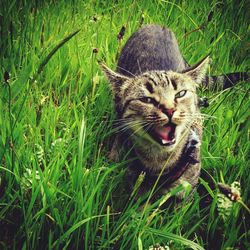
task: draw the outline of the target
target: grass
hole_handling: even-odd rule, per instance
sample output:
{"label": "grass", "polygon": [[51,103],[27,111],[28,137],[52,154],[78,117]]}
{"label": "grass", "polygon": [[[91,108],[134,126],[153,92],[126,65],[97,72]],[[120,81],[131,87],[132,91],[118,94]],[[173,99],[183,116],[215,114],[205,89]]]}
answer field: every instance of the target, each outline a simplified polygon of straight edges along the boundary
{"label": "grass", "polygon": [[[115,68],[120,50],[130,35],[143,23],[156,23],[170,27],[175,33],[184,56],[192,65],[210,52],[213,62],[209,71],[214,74],[239,71],[246,71],[249,67],[249,1],[162,1],[90,1],[21,1],[1,1],[0,21],[1,25],[0,120],[0,249],[146,249],[158,243],[162,246],[167,245],[172,249],[250,249],[249,212],[239,203],[232,204],[230,209],[223,208],[218,211],[219,199],[217,190],[210,190],[204,177],[198,187],[206,190],[195,194],[193,200],[174,210],[169,207],[164,210],[158,209],[159,202],[148,207],[142,213],[138,212],[138,204],[128,197],[125,189],[124,178],[127,162],[112,163],[107,160],[108,146],[112,132],[112,121],[115,117],[111,93],[107,82],[98,66],[97,60],[103,60],[111,67]],[[205,120],[202,148],[202,170],[216,182],[232,183],[239,180],[241,187],[242,201],[249,206],[249,116],[249,88],[245,82],[221,93],[201,92],[209,97],[210,107],[201,111],[213,117]],[[124,24],[126,30],[124,38],[119,42],[116,37]],[[205,205],[201,202],[209,190],[212,196],[211,202]],[[92,53],[96,47],[99,53]]]}

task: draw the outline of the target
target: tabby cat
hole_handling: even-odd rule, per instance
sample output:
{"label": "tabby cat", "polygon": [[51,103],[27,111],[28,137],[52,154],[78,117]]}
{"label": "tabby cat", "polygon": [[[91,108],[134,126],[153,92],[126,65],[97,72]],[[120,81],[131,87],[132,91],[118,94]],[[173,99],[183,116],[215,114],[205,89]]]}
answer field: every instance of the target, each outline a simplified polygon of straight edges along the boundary
{"label": "tabby cat", "polygon": [[[199,100],[196,89],[201,85],[213,88],[219,83],[224,88],[229,87],[236,82],[247,77],[246,73],[235,73],[217,77],[207,77],[206,73],[209,66],[209,56],[205,58],[192,67],[187,64],[181,54],[174,33],[169,29],[156,25],[146,25],[131,36],[122,50],[118,63],[117,72],[113,71],[103,64],[100,65],[111,83],[119,122],[117,126],[118,133],[111,152],[111,157],[117,161],[119,157],[119,151],[123,148],[130,153],[130,158],[134,159],[129,167],[128,176],[129,181],[135,183],[140,173],[144,173],[144,179],[138,191],[139,196],[151,190],[157,180],[156,193],[154,197],[161,195],[185,182],[190,184],[193,190],[197,184],[201,168],[200,159],[200,147],[202,135],[202,117],[199,107]],[[177,193],[178,198],[183,199],[184,191]]]}

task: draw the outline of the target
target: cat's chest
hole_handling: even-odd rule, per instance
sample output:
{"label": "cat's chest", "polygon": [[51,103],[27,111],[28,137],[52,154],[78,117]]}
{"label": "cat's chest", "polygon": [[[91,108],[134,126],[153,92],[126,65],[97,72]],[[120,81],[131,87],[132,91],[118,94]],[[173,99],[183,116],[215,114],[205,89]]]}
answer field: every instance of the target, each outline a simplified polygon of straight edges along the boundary
{"label": "cat's chest", "polygon": [[162,170],[163,168],[166,169],[174,166],[177,162],[179,158],[181,153],[182,147],[180,147],[176,148],[173,152],[170,152],[163,147],[159,148],[159,147],[156,148],[152,146],[145,146],[143,147],[139,147],[135,148],[135,151],[136,155],[145,168],[154,172],[158,172]]}

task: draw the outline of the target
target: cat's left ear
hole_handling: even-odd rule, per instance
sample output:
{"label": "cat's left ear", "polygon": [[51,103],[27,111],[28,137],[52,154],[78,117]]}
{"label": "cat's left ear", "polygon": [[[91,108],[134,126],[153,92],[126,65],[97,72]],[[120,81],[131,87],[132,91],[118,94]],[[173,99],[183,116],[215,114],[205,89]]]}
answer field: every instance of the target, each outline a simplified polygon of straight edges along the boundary
{"label": "cat's left ear", "polygon": [[193,66],[188,68],[181,73],[183,73],[191,77],[196,83],[201,84],[202,80],[205,78],[206,74],[207,71],[210,63],[210,59],[209,56],[206,56],[205,58],[200,61],[200,62]]}
{"label": "cat's left ear", "polygon": [[125,83],[125,81],[130,79],[130,78],[125,76],[118,73],[117,73],[106,66],[104,63],[100,62],[99,63],[99,64],[103,71],[106,75],[108,79],[112,85],[113,89],[114,88],[121,86],[124,81]]}

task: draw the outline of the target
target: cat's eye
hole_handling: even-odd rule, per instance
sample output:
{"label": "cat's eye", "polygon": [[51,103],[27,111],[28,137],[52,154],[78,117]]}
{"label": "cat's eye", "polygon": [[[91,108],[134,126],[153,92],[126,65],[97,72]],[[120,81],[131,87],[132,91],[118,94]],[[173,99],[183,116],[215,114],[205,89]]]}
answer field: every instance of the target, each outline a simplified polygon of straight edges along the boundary
{"label": "cat's eye", "polygon": [[188,90],[183,90],[179,92],[175,95],[175,98],[180,98],[184,96],[185,96],[185,95],[187,91]]}
{"label": "cat's eye", "polygon": [[158,106],[159,103],[153,98],[149,97],[144,97],[140,98],[140,101],[145,103],[152,104],[155,106]]}
{"label": "cat's eye", "polygon": [[142,102],[147,103],[152,103],[152,98],[148,97],[144,97],[140,99]]}

